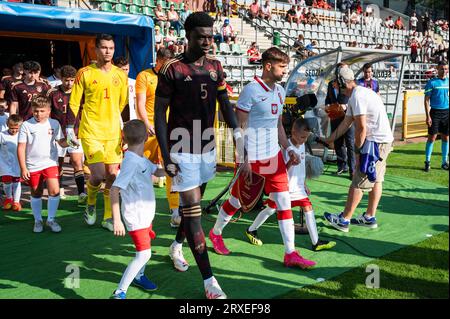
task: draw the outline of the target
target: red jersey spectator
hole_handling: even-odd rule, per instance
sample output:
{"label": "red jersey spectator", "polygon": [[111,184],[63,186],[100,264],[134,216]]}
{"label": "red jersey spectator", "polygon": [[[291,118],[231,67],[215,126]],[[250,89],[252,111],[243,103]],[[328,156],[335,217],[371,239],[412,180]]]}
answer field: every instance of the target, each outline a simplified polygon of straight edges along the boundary
{"label": "red jersey spectator", "polygon": [[252,64],[261,64],[261,60],[262,58],[261,54],[258,49],[256,45],[256,42],[252,42],[248,50],[247,49],[247,54],[249,59],[249,63]]}

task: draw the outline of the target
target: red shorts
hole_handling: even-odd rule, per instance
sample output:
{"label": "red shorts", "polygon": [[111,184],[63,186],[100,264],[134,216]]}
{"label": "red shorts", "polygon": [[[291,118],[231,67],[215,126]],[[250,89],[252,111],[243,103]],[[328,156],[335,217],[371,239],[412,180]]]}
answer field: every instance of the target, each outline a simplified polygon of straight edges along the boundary
{"label": "red shorts", "polygon": [[[312,204],[307,196],[306,198],[305,198],[298,200],[291,201],[291,208],[298,207],[305,207],[312,206]],[[273,200],[269,199],[265,201],[264,204],[268,205],[270,208],[277,209],[276,204]]]}
{"label": "red shorts", "polygon": [[141,251],[146,250],[151,248],[151,239],[155,239],[155,234],[152,229],[152,224],[151,226],[147,228],[130,231],[129,234],[131,237],[134,243],[136,250],[137,251]]}
{"label": "red shorts", "polygon": [[[251,166],[253,172],[257,173],[265,177],[264,191],[266,194],[289,191],[288,181],[288,177],[286,167],[281,150],[280,150],[278,154],[272,158],[261,161],[250,162]],[[237,192],[237,184],[235,183],[232,189],[231,193],[234,197],[239,198]]]}
{"label": "red shorts", "polygon": [[15,177],[8,175],[4,175],[6,176],[1,176],[1,182],[6,183],[17,183],[21,181],[21,178],[19,177]]}
{"label": "red shorts", "polygon": [[48,179],[59,179],[59,170],[57,166],[52,166],[54,167],[49,167],[43,170],[32,172],[30,172],[30,186],[34,189],[35,189],[44,181]]}

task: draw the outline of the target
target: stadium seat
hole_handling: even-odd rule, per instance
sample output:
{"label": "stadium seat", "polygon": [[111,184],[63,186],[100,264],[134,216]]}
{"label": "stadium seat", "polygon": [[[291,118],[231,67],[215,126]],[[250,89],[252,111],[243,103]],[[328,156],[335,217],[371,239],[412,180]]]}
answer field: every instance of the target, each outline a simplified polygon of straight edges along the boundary
{"label": "stadium seat", "polygon": [[127,8],[125,4],[116,4],[114,8],[115,12],[120,13],[128,13],[128,12]]}
{"label": "stadium seat", "polygon": [[242,55],[243,53],[242,48],[241,50],[240,44],[232,44],[231,47],[232,54],[238,55]]}
{"label": "stadium seat", "polygon": [[226,43],[220,43],[219,48],[220,53],[223,54],[229,54],[231,53],[230,46]]}
{"label": "stadium seat", "polygon": [[[141,8],[139,6],[135,5],[130,5],[128,9],[129,13],[132,14],[141,14],[142,12],[141,13]],[[137,0],[133,0],[135,1]]]}
{"label": "stadium seat", "polygon": [[142,14],[149,16],[152,16],[153,14],[153,9],[147,6],[146,6],[142,8]]}
{"label": "stadium seat", "polygon": [[110,12],[114,12],[113,8],[111,3],[105,2],[101,2],[99,6],[99,9],[102,11]]}

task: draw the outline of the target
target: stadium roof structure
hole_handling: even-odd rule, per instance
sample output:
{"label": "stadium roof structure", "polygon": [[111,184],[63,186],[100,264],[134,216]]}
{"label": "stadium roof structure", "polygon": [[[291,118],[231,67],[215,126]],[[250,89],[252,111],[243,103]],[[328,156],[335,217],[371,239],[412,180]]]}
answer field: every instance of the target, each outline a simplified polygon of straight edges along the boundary
{"label": "stadium roof structure", "polygon": [[149,16],[114,13],[80,9],[28,4],[22,3],[0,2],[0,36],[35,38],[54,40],[79,41],[82,57],[85,65],[89,63],[90,59],[96,59],[93,55],[93,47],[96,34],[101,33],[107,33],[114,36],[116,49],[115,56],[127,56],[130,61],[130,77],[135,78],[138,72],[151,66],[154,61],[154,22]]}
{"label": "stadium roof structure", "polygon": [[[409,53],[406,51],[399,51],[372,49],[368,49],[349,47],[338,47],[338,48],[312,57],[302,61],[294,68],[286,82],[286,97],[299,97],[309,93],[314,93],[318,101],[318,106],[313,110],[305,113],[305,118],[311,117],[322,118],[327,117],[323,110],[327,91],[327,86],[329,81],[335,78],[334,72],[337,64],[343,62],[349,65],[355,74],[356,79],[361,72],[364,64],[370,63],[374,66],[374,70],[381,70],[386,73],[386,79],[380,80],[380,90],[383,90],[382,96],[387,109],[388,114],[391,118],[391,126],[393,133],[395,129],[395,120],[398,108],[399,98],[401,94],[404,71],[404,64]],[[326,127],[319,124],[321,131],[315,133],[323,136],[327,136]],[[389,71],[389,66],[394,66],[395,70],[399,70],[395,77]]]}

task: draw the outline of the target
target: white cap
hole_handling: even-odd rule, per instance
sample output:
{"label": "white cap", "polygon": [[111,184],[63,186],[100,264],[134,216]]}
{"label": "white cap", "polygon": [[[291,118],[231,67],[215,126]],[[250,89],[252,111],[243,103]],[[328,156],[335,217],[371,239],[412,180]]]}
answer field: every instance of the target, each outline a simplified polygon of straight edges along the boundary
{"label": "white cap", "polygon": [[343,80],[347,81],[351,81],[355,80],[354,73],[348,66],[344,66],[339,69],[339,75]]}

